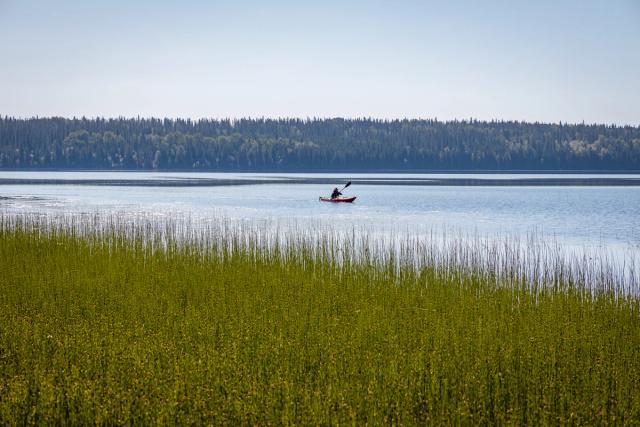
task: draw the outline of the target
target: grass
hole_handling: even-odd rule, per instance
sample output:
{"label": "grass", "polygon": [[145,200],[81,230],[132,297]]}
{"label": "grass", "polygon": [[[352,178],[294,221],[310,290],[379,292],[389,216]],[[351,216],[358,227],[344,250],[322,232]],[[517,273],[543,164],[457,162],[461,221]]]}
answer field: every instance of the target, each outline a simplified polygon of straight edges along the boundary
{"label": "grass", "polygon": [[49,424],[359,424],[637,424],[640,418],[640,300],[607,268],[590,269],[590,263],[567,264],[555,252],[531,245],[492,245],[455,241],[444,248],[409,240],[393,250],[358,237],[271,235],[257,228],[240,231],[223,223],[200,229],[157,224],[0,217],[0,425]]}

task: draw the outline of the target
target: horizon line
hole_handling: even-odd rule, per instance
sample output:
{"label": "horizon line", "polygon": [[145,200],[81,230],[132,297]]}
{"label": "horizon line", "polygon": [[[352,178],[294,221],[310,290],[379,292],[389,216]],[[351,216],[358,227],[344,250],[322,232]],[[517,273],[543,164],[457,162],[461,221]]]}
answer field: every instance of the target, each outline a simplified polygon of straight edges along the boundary
{"label": "horizon line", "polygon": [[338,120],[353,121],[398,122],[433,122],[446,124],[453,123],[505,123],[574,126],[598,126],[628,128],[640,128],[640,120],[638,124],[605,122],[588,122],[552,121],[536,121],[513,119],[482,119],[471,117],[462,119],[458,118],[451,118],[442,120],[437,117],[408,117],[384,118],[372,116],[354,116],[350,117],[344,116],[253,116],[226,117],[204,116],[196,117],[164,116],[145,116],[141,115],[133,116],[103,116],[97,115],[91,116],[34,115],[30,116],[6,115],[0,115],[1,120],[20,120],[24,121],[50,119],[80,120],[151,120],[192,121],[196,122],[209,121],[229,121],[233,123],[248,120],[280,121],[297,120],[305,122]]}

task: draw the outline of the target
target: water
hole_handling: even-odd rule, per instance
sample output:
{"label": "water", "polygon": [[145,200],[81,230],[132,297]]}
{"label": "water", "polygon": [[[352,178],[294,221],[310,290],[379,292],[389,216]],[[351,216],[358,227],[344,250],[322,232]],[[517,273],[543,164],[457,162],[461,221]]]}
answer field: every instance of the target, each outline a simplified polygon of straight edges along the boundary
{"label": "water", "polygon": [[[400,175],[378,174],[258,174],[131,172],[0,172],[0,178],[133,180],[226,179],[270,180],[306,177],[335,178],[335,186],[347,179],[366,178],[380,181],[382,185],[352,185],[344,194],[359,196],[355,204],[335,204],[318,202],[318,196],[329,194],[333,185],[276,183],[235,186],[189,187],[120,186],[114,185],[0,185],[0,212],[6,215],[27,213],[46,214],[90,214],[98,212],[133,218],[189,218],[214,222],[220,218],[276,224],[280,227],[292,226],[344,230],[364,230],[373,235],[407,234],[417,236],[444,232],[468,235],[525,237],[533,233],[571,248],[600,248],[618,254],[640,253],[640,187],[518,186],[429,186],[383,185],[395,179],[416,179],[468,177],[493,179],[603,177],[603,175],[556,175],[404,174]],[[623,175],[635,179],[640,175]]]}

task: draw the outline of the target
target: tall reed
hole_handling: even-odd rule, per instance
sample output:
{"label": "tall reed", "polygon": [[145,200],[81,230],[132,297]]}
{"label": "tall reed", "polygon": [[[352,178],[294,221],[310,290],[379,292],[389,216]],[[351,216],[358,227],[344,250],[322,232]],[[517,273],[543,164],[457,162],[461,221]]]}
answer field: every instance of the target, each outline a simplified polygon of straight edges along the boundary
{"label": "tall reed", "polygon": [[635,264],[617,270],[606,259],[568,258],[555,246],[536,241],[447,238],[443,240],[410,238],[384,242],[362,233],[292,229],[277,231],[252,223],[169,221],[163,223],[91,216],[79,217],[0,216],[0,424],[149,424],[153,423],[274,424],[431,424],[435,423],[524,424],[573,423],[578,424],[633,423],[640,419],[640,315]]}

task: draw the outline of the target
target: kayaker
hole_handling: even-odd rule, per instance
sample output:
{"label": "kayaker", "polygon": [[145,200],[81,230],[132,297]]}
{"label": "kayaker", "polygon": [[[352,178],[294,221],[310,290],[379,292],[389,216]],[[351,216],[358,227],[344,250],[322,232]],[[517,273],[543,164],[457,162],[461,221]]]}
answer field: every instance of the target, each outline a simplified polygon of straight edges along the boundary
{"label": "kayaker", "polygon": [[342,195],[343,194],[339,191],[337,187],[333,189],[333,191],[331,195],[331,199],[335,199]]}

